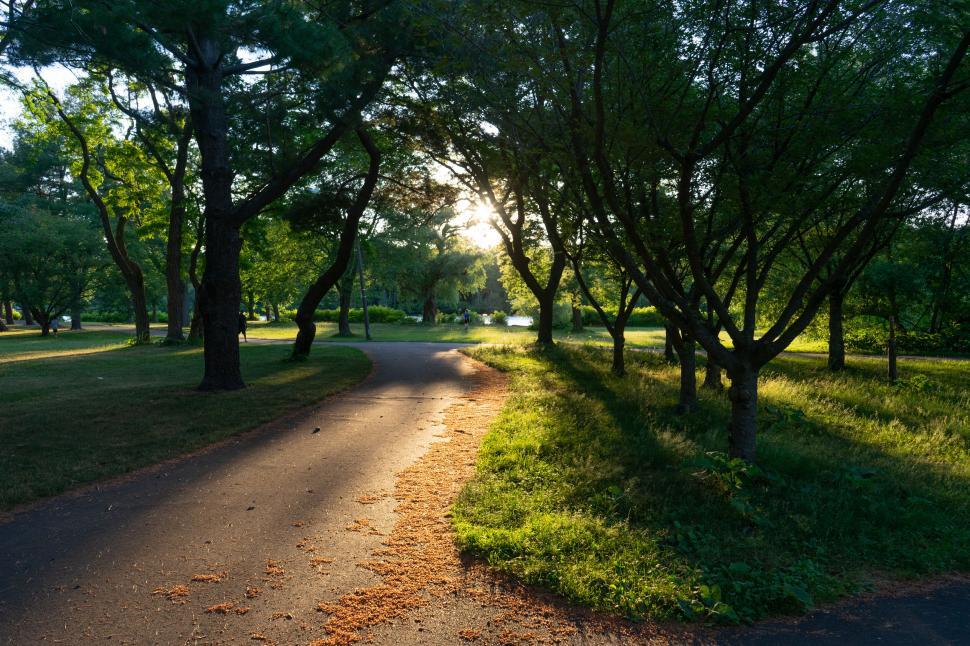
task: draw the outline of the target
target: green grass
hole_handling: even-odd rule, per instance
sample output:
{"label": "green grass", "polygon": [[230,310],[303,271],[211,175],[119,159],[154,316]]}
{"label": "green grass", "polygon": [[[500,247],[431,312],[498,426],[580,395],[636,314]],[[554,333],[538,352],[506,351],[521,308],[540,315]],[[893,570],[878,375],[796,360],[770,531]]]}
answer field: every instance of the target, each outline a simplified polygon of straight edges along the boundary
{"label": "green grass", "polygon": [[0,508],[6,508],[170,458],[252,428],[360,381],[370,370],[370,361],[357,349],[334,346],[315,348],[308,362],[287,362],[289,347],[244,345],[241,350],[242,370],[249,387],[238,392],[210,394],[195,391],[202,369],[201,349],[189,347],[127,347],[127,333],[93,332],[63,332],[57,337],[41,338],[36,332],[0,334],[0,446]]}
{"label": "green grass", "polygon": [[[466,332],[461,325],[441,324],[435,326],[391,324],[371,324],[372,340],[382,341],[457,342],[524,345],[535,342],[536,332],[520,326],[508,327],[473,325]],[[574,343],[590,343],[609,346],[613,341],[604,327],[588,327],[581,332],[575,334],[569,330],[554,330],[554,336],[559,341]],[[294,323],[269,323],[250,323],[249,336],[253,338],[284,340],[294,340],[297,329]],[[664,328],[628,328],[625,335],[627,347],[662,348],[664,344]],[[825,341],[798,338],[788,350],[800,352],[825,352],[826,346]],[[349,339],[335,337],[337,329],[336,323],[317,323],[317,341],[340,341]],[[364,332],[362,325],[353,325],[352,329],[355,335],[349,340],[363,340]]]}
{"label": "green grass", "polygon": [[873,581],[970,568],[970,363],[910,360],[900,365],[904,380],[894,387],[883,380],[883,361],[854,358],[846,374],[828,374],[821,359],[793,357],[773,361],[762,380],[758,468],[725,458],[728,403],[724,394],[702,392],[700,411],[686,418],[674,414],[678,373],[654,355],[630,353],[630,376],[621,380],[609,375],[606,353],[593,347],[559,347],[545,352],[523,347],[480,347],[467,353],[510,374],[510,397],[483,442],[476,474],[455,505],[454,522],[460,547],[500,569],[561,593],[575,602],[637,618],[748,621],[772,614],[803,611],[815,604],[866,589]]}

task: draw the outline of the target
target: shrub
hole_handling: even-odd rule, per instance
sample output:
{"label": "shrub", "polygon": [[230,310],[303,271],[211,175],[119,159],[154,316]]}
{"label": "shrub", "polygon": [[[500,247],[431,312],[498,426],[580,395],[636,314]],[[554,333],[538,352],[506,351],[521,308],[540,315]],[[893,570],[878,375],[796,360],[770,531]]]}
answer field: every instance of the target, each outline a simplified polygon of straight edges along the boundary
{"label": "shrub", "polygon": [[[408,318],[405,311],[393,308],[382,306],[370,306],[368,309],[368,318],[371,323],[398,323],[405,322]],[[317,310],[314,314],[314,321],[327,322],[337,322],[339,318],[339,309],[327,309],[323,310]],[[363,322],[363,312],[362,308],[350,308],[348,315],[350,322],[360,323]]]}
{"label": "shrub", "polygon": [[501,311],[494,311],[490,316],[492,325],[496,325],[503,326],[507,325],[508,320],[508,316],[505,312]]}
{"label": "shrub", "polygon": [[[653,306],[648,307],[639,307],[634,309],[627,323],[631,327],[662,327],[665,323],[665,319]],[[584,305],[580,308],[583,315],[583,324],[587,326],[603,326],[603,322],[593,306]],[[607,315],[611,320],[615,320],[616,314],[616,308],[612,309],[606,308]]]}

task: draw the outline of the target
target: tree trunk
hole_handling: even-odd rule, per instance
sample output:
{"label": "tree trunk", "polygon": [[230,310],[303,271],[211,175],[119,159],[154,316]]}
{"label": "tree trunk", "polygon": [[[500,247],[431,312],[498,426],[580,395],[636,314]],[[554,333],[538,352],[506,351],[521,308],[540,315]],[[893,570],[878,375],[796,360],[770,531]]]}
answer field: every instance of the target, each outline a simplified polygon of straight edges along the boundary
{"label": "tree trunk", "polygon": [[353,288],[353,274],[343,277],[339,284],[339,303],[338,326],[338,336],[343,337],[348,337],[352,336],[349,319]]}
{"label": "tree trunk", "polygon": [[705,376],[703,386],[705,388],[717,391],[723,390],[723,386],[721,378],[722,371],[720,365],[718,364],[708,355],[706,363]]}
{"label": "tree trunk", "polygon": [[539,299],[539,318],[537,330],[537,338],[536,343],[539,345],[550,346],[554,344],[553,336],[554,300],[554,292]]}
{"label": "tree trunk", "polygon": [[828,329],[829,333],[828,368],[832,371],[840,371],[845,369],[844,313],[844,295],[841,289],[836,288],[829,296],[829,324]]}
{"label": "tree trunk", "polygon": [[355,246],[357,262],[357,266],[359,277],[360,294],[362,309],[363,321],[365,332],[365,337],[368,341],[371,340],[368,306],[366,296],[363,260],[359,238],[355,238]]}
{"label": "tree trunk", "polygon": [[0,332],[7,332],[8,328],[6,324],[3,319],[0,319]]}
{"label": "tree trunk", "polygon": [[186,287],[182,270],[182,256],[183,228],[185,217],[185,205],[184,178],[191,127],[180,137],[177,152],[177,160],[171,184],[172,191],[171,206],[169,213],[168,234],[165,265],[167,297],[167,323],[166,340],[170,342],[180,342],[184,340],[183,326],[185,317],[186,303],[185,299]]}
{"label": "tree trunk", "polygon": [[889,337],[887,347],[888,369],[888,377],[891,383],[895,383],[898,377],[897,362],[897,347],[895,330],[896,330],[895,316],[889,316]]}
{"label": "tree trunk", "polygon": [[574,333],[583,331],[583,317],[582,310],[576,306],[572,306],[572,331]]}
{"label": "tree trunk", "polygon": [[158,323],[158,310],[156,301],[152,301],[151,323]]}
{"label": "tree trunk", "polygon": [[248,293],[247,312],[248,316],[248,320],[253,321],[258,320],[256,312],[255,299],[255,295],[251,289]]}
{"label": "tree trunk", "polygon": [[424,302],[423,306],[422,323],[426,325],[436,325],[437,321],[437,307],[433,295],[427,297]]}
{"label": "tree trunk", "polygon": [[33,317],[28,307],[24,306],[23,309],[23,313],[26,326],[31,326],[35,324]]}
{"label": "tree trunk", "polygon": [[625,374],[625,366],[624,349],[625,343],[624,328],[618,324],[614,326],[613,343],[613,347],[612,364],[611,369],[614,375],[622,378]]}
{"label": "tree trunk", "polygon": [[672,325],[668,323],[664,325],[665,333],[664,358],[669,363],[677,363],[677,359],[673,343],[673,336],[675,332]]}
{"label": "tree trunk", "polygon": [[193,315],[190,324],[187,342],[191,344],[197,344],[203,337],[203,329],[201,312],[198,303],[198,298],[196,298],[193,308]]}
{"label": "tree trunk", "polygon": [[10,325],[14,325],[15,321],[14,321],[12,304],[10,300],[5,300],[3,304],[4,314],[6,324]]}
{"label": "tree trunk", "polygon": [[688,414],[697,409],[696,360],[696,345],[694,341],[688,338],[682,338],[676,347],[680,368],[680,385],[677,412],[681,414]]}
{"label": "tree trunk", "polygon": [[73,331],[77,331],[82,329],[82,311],[81,307],[77,306],[71,309],[71,325],[70,329]]}
{"label": "tree trunk", "polygon": [[237,390],[246,386],[242,378],[239,358],[239,325],[238,316],[241,297],[241,285],[239,277],[239,254],[241,243],[238,229],[224,220],[207,216],[206,239],[206,261],[199,298],[203,324],[204,354],[204,375],[199,388],[206,391]]}
{"label": "tree trunk", "polygon": [[731,419],[729,429],[729,457],[742,459],[751,462],[755,461],[756,453],[758,386],[758,371],[752,367],[742,366],[737,371],[730,374],[731,384],[728,393],[731,404]]}
{"label": "tree trunk", "polygon": [[208,391],[235,390],[246,387],[241,374],[239,351],[239,316],[241,297],[239,262],[241,242],[238,224],[233,219],[233,203],[232,194],[233,174],[230,167],[228,137],[229,124],[225,108],[222,84],[223,78],[219,65],[222,55],[220,43],[209,34],[195,34],[194,43],[198,56],[206,65],[200,66],[187,65],[185,74],[194,133],[201,160],[200,175],[204,198],[206,264],[198,296],[203,320],[204,355],[204,374],[198,389]]}
{"label": "tree trunk", "polygon": [[143,279],[140,271],[129,278],[128,285],[131,293],[135,327],[135,344],[145,344],[150,343],[150,325]]}

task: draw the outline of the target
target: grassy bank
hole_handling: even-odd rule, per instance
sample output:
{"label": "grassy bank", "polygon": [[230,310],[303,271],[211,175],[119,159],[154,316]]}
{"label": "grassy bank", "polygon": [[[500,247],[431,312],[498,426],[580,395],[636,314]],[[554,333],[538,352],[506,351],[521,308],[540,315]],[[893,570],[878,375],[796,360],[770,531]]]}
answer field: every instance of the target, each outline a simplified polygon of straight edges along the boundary
{"label": "grassy bank", "polygon": [[900,385],[885,384],[881,361],[854,359],[844,375],[827,374],[822,360],[793,357],[775,361],[763,379],[759,467],[746,467],[725,458],[728,403],[724,394],[702,393],[701,411],[685,419],[674,414],[678,373],[650,354],[631,355],[629,376],[621,381],[608,374],[608,361],[599,348],[559,348],[549,351],[492,347],[471,349],[469,354],[511,374],[510,398],[482,445],[476,478],[467,486],[455,508],[454,521],[460,546],[500,569],[556,591],[577,602],[633,617],[705,619],[746,622],[770,614],[802,611],[815,604],[863,589],[874,580],[970,568],[970,363],[907,361]]}
{"label": "grassy bank", "polygon": [[306,363],[287,362],[288,347],[245,345],[241,349],[242,368],[248,387],[235,393],[205,394],[195,391],[202,369],[201,348],[127,347],[127,334],[111,332],[73,332],[43,339],[34,333],[0,334],[0,445],[0,508],[6,508],[170,458],[256,426],[355,383],[367,375],[371,363],[356,349],[333,346],[316,348]]}

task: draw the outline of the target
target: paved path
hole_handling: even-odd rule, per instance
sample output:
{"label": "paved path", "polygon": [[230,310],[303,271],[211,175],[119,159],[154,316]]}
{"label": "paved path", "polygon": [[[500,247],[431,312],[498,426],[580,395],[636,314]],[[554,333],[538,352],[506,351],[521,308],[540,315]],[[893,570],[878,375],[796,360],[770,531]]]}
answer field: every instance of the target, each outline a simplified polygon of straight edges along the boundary
{"label": "paved path", "polygon": [[[77,496],[58,497],[0,526],[0,643],[138,643],[169,644],[223,640],[228,621],[235,636],[272,627],[278,643],[306,643],[322,621],[315,604],[374,581],[377,577],[355,565],[380,545],[380,537],[368,529],[347,531],[357,518],[367,517],[378,532],[386,532],[393,523],[393,501],[385,498],[365,506],[355,500],[362,496],[379,497],[392,489],[396,473],[416,460],[434,439],[442,413],[467,388],[463,378],[473,370],[465,358],[445,344],[370,343],[366,348],[377,364],[374,373],[358,388],[204,453]],[[307,553],[296,544],[308,534],[320,545],[319,557],[335,561],[320,566],[321,574],[309,570]],[[252,609],[241,617],[202,612],[204,608],[229,600]],[[184,606],[152,591],[184,584],[191,592]],[[190,582],[194,575],[226,573],[225,580],[215,583]],[[254,599],[245,598],[246,587],[261,589]]]}

